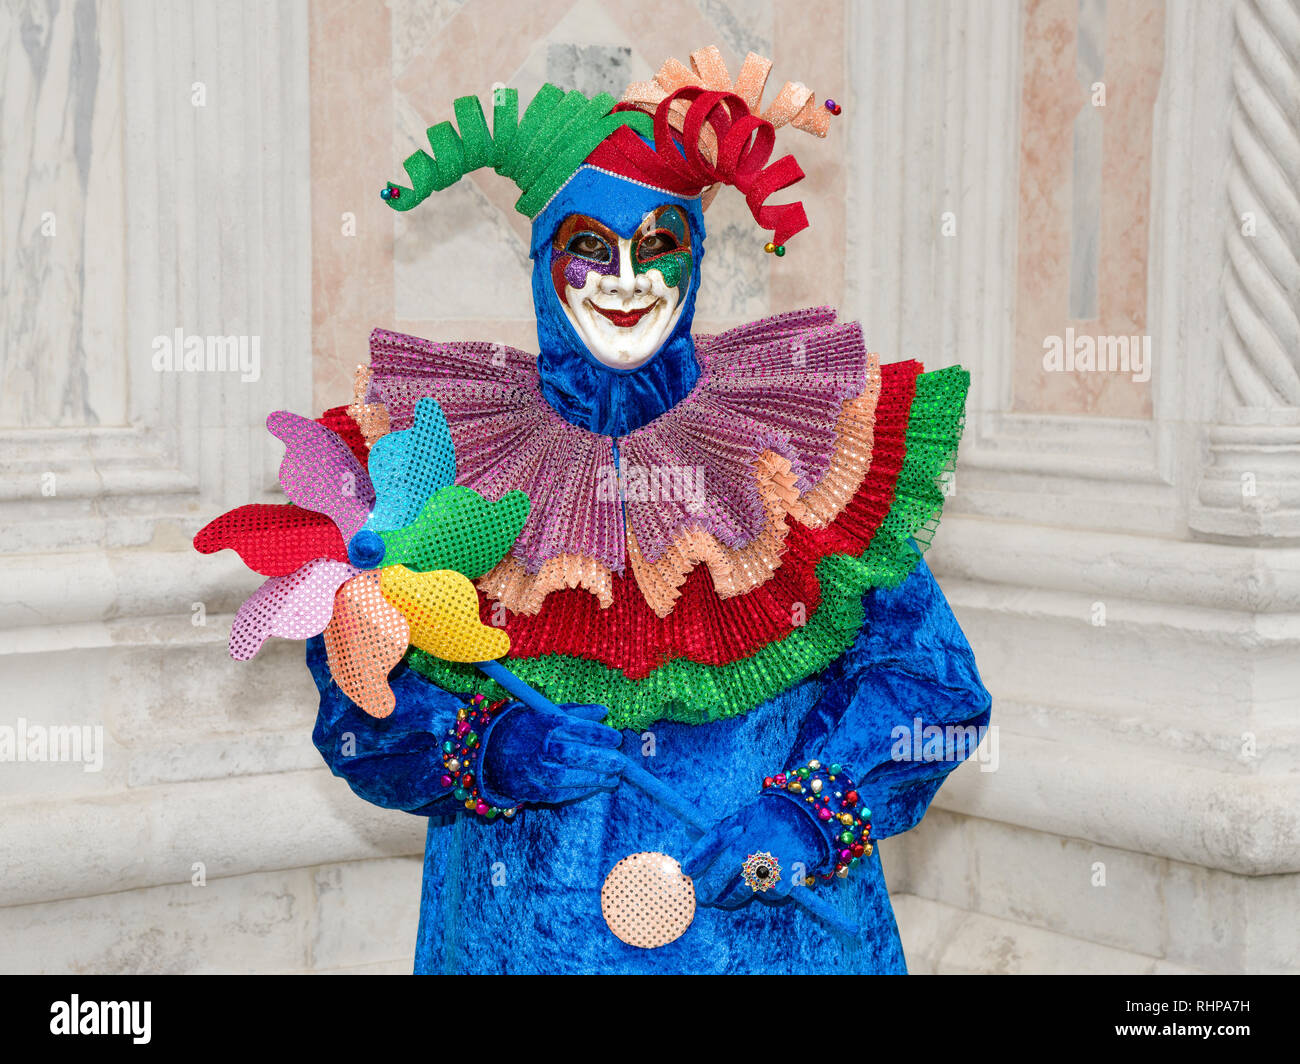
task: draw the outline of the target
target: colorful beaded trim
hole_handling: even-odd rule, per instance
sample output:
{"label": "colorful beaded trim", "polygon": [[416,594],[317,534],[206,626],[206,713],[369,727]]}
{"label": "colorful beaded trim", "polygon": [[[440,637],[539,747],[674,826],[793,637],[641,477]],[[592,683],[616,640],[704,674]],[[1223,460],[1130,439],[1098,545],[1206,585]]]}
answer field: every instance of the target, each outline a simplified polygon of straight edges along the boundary
{"label": "colorful beaded trim", "polygon": [[859,794],[839,763],[824,768],[819,760],[813,759],[803,766],[763,779],[763,791],[781,794],[789,798],[806,802],[810,813],[816,817],[828,841],[834,860],[833,871],[817,875],[807,875],[804,886],[814,886],[818,877],[825,881],[847,876],[850,869],[872,855],[874,847],[871,838],[871,810],[860,806]]}
{"label": "colorful beaded trim", "polygon": [[466,809],[489,821],[503,815],[506,819],[514,818],[516,807],[502,808],[490,804],[483,798],[478,779],[482,748],[481,738],[494,716],[509,700],[502,700],[489,705],[483,695],[475,695],[467,705],[458,710],[457,719],[442,746],[444,773],[440,781],[443,788],[451,790],[455,798],[463,803]]}

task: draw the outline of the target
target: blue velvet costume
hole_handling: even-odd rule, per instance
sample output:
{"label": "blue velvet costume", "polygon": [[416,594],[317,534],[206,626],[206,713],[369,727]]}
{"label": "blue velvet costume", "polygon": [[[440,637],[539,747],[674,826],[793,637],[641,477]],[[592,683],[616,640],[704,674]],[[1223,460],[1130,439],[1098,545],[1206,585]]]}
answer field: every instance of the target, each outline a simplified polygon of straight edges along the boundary
{"label": "blue velvet costume", "polygon": [[[788,900],[737,889],[729,857],[708,872],[723,888],[703,890],[693,924],[679,939],[653,951],[629,946],[610,933],[601,917],[600,885],[616,861],[635,852],[658,851],[681,858],[696,846],[698,834],[627,782],[569,803],[526,805],[512,822],[486,822],[466,811],[442,786],[441,744],[466,696],[442,690],[403,664],[390,677],[398,705],[391,717],[377,720],[360,711],[333,683],[320,636],[308,642],[307,660],[322,697],[313,739],[332,770],[368,801],[429,818],[416,973],[595,972],[626,973],[727,973],[906,972],[905,962],[877,851],[842,879],[815,888],[861,929],[857,937],[838,933]],[[923,561],[898,588],[866,594],[866,620],[854,644],[818,676],[809,677],[739,717],[698,725],[662,721],[652,725],[653,757],[642,734],[624,732],[621,752],[673,787],[704,821],[743,823],[746,844],[816,865],[821,829],[792,803],[755,799],[763,777],[811,758],[842,763],[871,811],[875,839],[898,834],[917,824],[943,780],[969,749],[934,760],[899,759],[897,727],[906,729],[906,752],[916,725],[983,729],[991,707],[968,644]],[[678,199],[588,168],[578,173],[534,221],[532,254],[543,396],[568,421],[614,438],[646,423],[687,395],[698,375],[690,332],[703,252],[704,226],[698,200]],[[689,217],[696,265],[677,327],[657,354],[638,370],[614,371],[592,358],[560,309],[549,274],[549,241],[561,219],[576,211],[594,217],[621,235],[631,235],[648,209],[677,202]],[[512,780],[509,768],[494,785],[510,795]],[[483,738],[491,752],[495,722]]]}

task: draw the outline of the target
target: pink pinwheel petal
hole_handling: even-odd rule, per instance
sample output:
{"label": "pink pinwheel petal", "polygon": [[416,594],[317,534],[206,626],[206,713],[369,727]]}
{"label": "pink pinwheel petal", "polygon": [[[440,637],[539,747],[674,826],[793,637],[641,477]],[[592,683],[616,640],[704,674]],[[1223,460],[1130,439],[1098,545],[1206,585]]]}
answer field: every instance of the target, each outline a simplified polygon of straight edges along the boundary
{"label": "pink pinwheel petal", "polygon": [[324,634],[331,674],[338,685],[363,711],[375,718],[387,717],[395,707],[395,696],[388,682],[389,674],[406,652],[410,639],[410,629],[405,617],[385,599],[380,590],[380,573],[367,570],[340,586],[336,597],[333,617]]}
{"label": "pink pinwheel petal", "polygon": [[280,484],[287,497],[300,506],[329,516],[338,527],[346,543],[362,526],[368,517],[375,500],[375,493],[369,476],[343,438],[318,423],[287,411],[276,411],[267,418],[267,429],[286,444],[286,452],[279,471]]}
{"label": "pink pinwheel petal", "polygon": [[237,660],[249,660],[258,652],[268,637],[273,635],[293,639],[305,639],[321,633],[330,622],[334,608],[335,595],[339,587],[359,571],[350,565],[319,557],[290,575],[268,579],[239,609],[233,623],[229,643],[230,655]]}

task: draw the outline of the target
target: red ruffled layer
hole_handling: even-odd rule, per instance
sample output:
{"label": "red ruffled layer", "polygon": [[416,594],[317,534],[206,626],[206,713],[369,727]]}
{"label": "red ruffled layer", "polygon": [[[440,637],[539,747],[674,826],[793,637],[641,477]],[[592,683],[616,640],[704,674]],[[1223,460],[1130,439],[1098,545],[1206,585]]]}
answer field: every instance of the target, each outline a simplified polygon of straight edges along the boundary
{"label": "red ruffled layer", "polygon": [[346,442],[364,469],[368,467],[369,449],[359,426],[350,415],[346,406],[339,406],[326,411],[315,421],[336,433]]}
{"label": "red ruffled layer", "polygon": [[[787,637],[821,603],[815,565],[831,553],[863,554],[893,504],[897,479],[905,458],[908,418],[921,365],[914,361],[883,366],[870,467],[853,499],[827,528],[815,531],[790,518],[786,553],[772,578],[749,593],[727,599],[718,598],[706,566],[693,570],[682,587],[682,597],[671,614],[661,619],[651,611],[631,575],[613,575],[613,604],[602,610],[595,596],[581,588],[551,592],[537,615],[510,614],[505,627],[511,639],[511,656],[527,658],[548,654],[564,654],[596,660],[634,679],[643,678],[668,659],[683,658],[706,665],[722,665],[750,655],[770,643]],[[492,604],[481,597],[482,620],[491,625]]]}

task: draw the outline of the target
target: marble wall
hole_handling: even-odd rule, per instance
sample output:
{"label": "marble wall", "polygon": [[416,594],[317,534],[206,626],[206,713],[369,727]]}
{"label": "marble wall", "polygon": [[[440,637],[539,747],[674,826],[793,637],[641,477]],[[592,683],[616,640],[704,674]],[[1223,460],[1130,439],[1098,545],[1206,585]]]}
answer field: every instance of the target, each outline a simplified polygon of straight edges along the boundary
{"label": "marble wall", "polygon": [[[846,297],[892,353],[969,366],[973,377],[962,449],[929,560],[973,647],[993,699],[1000,765],[958,768],[918,829],[881,847],[914,968],[936,971],[1300,971],[1300,640],[1300,443],[1297,198],[1300,82],[1294,64],[1300,8],[1294,0],[1147,3],[1091,0],[904,4],[881,0],[852,7],[850,41],[877,61],[855,79],[849,186],[851,218],[867,203],[898,205],[852,244]],[[1139,332],[1152,340],[1151,380],[1079,366],[1046,370],[1043,339]]]}
{"label": "marble wall", "polygon": [[5,295],[0,327],[0,428],[125,424],[127,379],[120,356],[125,343],[123,270],[124,240],[121,79],[122,33],[119,6],[108,0],[67,5],[36,3],[13,5],[0,22],[0,68],[5,69],[3,112],[0,116],[0,157],[5,160],[0,230],[0,288]]}

